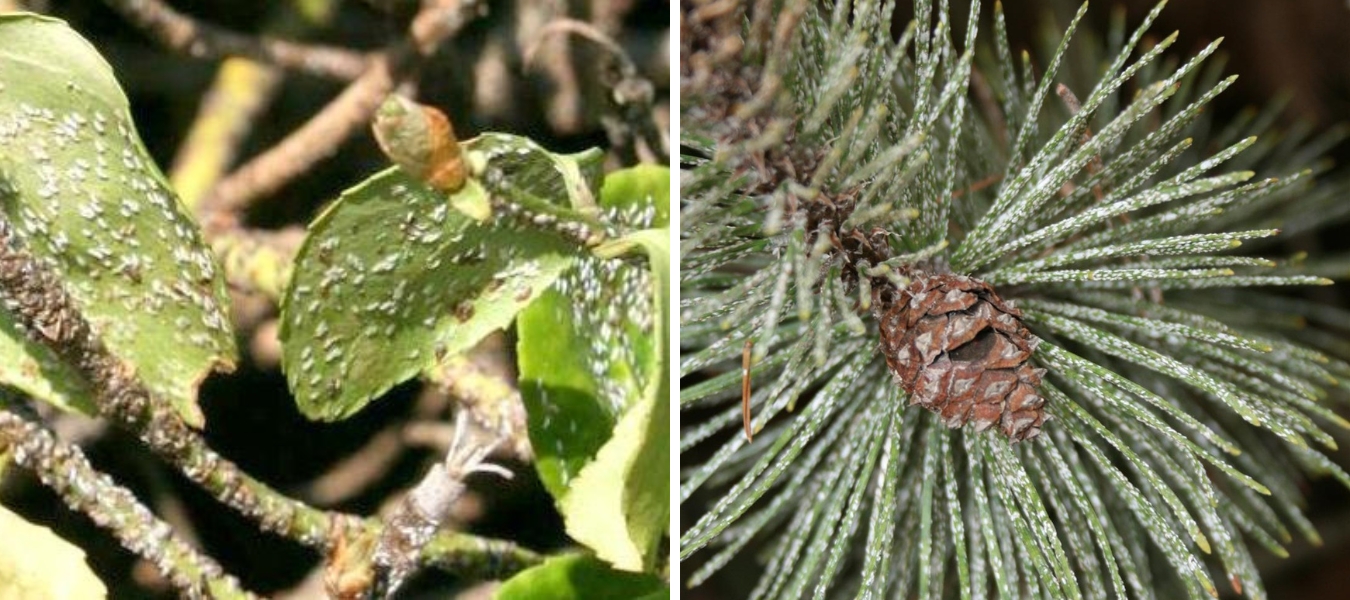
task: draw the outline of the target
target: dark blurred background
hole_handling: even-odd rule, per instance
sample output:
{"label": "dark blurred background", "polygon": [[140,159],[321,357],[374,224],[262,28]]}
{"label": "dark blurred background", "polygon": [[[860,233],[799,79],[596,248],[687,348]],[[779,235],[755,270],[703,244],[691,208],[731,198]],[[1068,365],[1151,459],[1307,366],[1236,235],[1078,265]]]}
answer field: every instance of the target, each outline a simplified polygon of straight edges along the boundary
{"label": "dark blurred background", "polygon": [[[235,294],[233,301],[243,359],[236,373],[211,375],[200,392],[209,444],[250,473],[287,494],[327,508],[372,515],[412,485],[443,452],[433,425],[447,422],[449,398],[431,386],[414,382],[401,385],[348,421],[330,424],[311,423],[296,411],[276,359],[275,307],[269,300]],[[667,131],[669,4],[664,0],[555,0],[514,2],[491,0],[487,13],[439,49],[420,71],[418,99],[446,111],[462,140],[488,130],[527,135],[552,150],[569,152],[610,145],[600,119],[604,106],[594,47],[561,34],[541,43],[539,28],[560,14],[589,21],[612,35],[656,89],[656,117]],[[294,543],[262,532],[169,469],[130,436],[87,419],[59,415],[55,424],[65,439],[79,441],[97,467],[110,474],[240,578],[245,588],[268,597],[319,598],[319,555]],[[100,2],[88,0],[0,1],[0,10],[33,10],[65,19],[107,58],[130,99],[138,131],[162,170],[169,171],[221,62],[169,51]],[[375,52],[399,37],[417,3],[409,0],[172,0],[167,4],[195,18],[240,32],[264,33]],[[25,471],[10,468],[0,495],[6,505],[82,547],[113,598],[173,597],[154,569],[120,547],[116,540],[81,514],[73,513]],[[512,481],[480,476],[449,518],[452,526],[477,534],[512,540],[534,550],[549,551],[568,545],[559,518],[529,463],[514,461]],[[249,225],[266,230],[302,226],[339,193],[389,165],[366,130],[251,212]],[[246,160],[283,138],[341,92],[346,83],[288,72],[246,136],[239,155]],[[399,597],[484,597],[491,590],[441,573],[423,573]],[[490,339],[475,357],[511,377],[513,340],[507,335]],[[295,14],[326,5],[332,12],[320,23],[298,20]],[[540,42],[540,61],[526,65],[524,50]]]}

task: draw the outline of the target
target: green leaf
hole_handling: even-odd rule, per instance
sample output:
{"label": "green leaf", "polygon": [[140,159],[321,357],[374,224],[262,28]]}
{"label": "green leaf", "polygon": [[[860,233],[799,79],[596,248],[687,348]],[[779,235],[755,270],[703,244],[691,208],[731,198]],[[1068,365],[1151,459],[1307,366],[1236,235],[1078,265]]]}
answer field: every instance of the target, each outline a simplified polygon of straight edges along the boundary
{"label": "green leaf", "polygon": [[[296,256],[294,276],[283,302],[281,337],[284,345],[283,364],[300,410],[313,419],[336,420],[346,418],[393,386],[435,366],[439,359],[468,350],[489,333],[507,327],[523,307],[531,303],[576,259],[572,247],[553,235],[513,227],[502,215],[481,224],[450,207],[453,199],[432,190],[394,167],[347,191],[311,224],[308,237]],[[478,182],[471,179],[455,196],[487,194]]]}
{"label": "green leaf", "polygon": [[[606,401],[602,391],[602,379],[607,381],[611,390],[632,393],[632,376],[627,364],[598,364],[608,356],[595,357],[587,339],[587,330],[574,322],[573,303],[562,293],[551,289],[521,313],[517,322],[519,382],[521,394],[526,406],[531,444],[535,453],[535,466],[545,487],[555,499],[562,499],[574,478],[612,434],[620,408]],[[593,362],[602,370],[597,377],[590,366]],[[608,346],[597,349],[608,353]]]}
{"label": "green leaf", "polygon": [[573,221],[597,227],[595,190],[599,181],[599,167],[604,153],[596,149],[569,155],[550,153],[528,138],[509,134],[485,133],[463,144],[473,172],[488,190],[505,198],[531,214],[549,214],[562,221]]}
{"label": "green leaf", "polygon": [[[521,314],[518,320],[520,387],[527,408],[531,441],[536,454],[536,467],[546,488],[557,500],[563,497],[571,481],[608,439],[621,414],[641,396],[643,387],[638,374],[649,361],[653,346],[650,333],[652,305],[647,290],[649,276],[645,270],[621,261],[587,258]],[[655,227],[664,226],[668,219],[669,170],[661,167],[639,167],[613,172],[604,181],[600,200],[607,221],[621,225]]]}
{"label": "green leaf", "polygon": [[539,565],[518,573],[499,588],[496,595],[497,600],[588,600],[592,599],[669,598],[669,590],[665,583],[657,577],[649,574],[634,574],[615,570],[593,557],[581,554],[569,554],[551,558]]}
{"label": "green leaf", "polygon": [[86,563],[83,550],[69,543],[47,528],[33,524],[0,505],[0,543],[0,597],[15,600],[54,600],[70,598],[103,598],[107,596],[106,588]]}
{"label": "green leaf", "polygon": [[[631,570],[650,568],[657,554],[656,549],[668,526],[669,382],[667,374],[669,231],[663,227],[642,230],[596,249],[597,258],[585,258],[555,288],[521,314],[518,325],[521,392],[528,410],[530,435],[541,479],[559,504],[569,533],[618,567]],[[601,207],[607,222],[621,226],[659,227],[667,223],[669,174],[665,168],[640,167],[610,174],[602,188]],[[618,257],[629,252],[646,253],[650,268],[644,270]]]}
{"label": "green leaf", "polygon": [[[214,368],[232,368],[237,355],[228,318],[225,283],[202,236],[137,136],[125,97],[106,62],[89,43],[59,20],[27,14],[0,15],[0,138],[0,197],[6,214],[33,253],[51,264],[111,352],[128,363],[151,390],[168,399],[189,423],[200,426],[204,420],[196,403],[197,384]],[[65,372],[51,367],[51,357],[32,352],[32,346],[13,338],[14,328],[6,324],[0,331],[10,342],[0,345],[0,358],[27,374],[3,380],[54,404],[87,408]],[[38,383],[43,376],[56,382]]]}
{"label": "green leaf", "polygon": [[[601,190],[602,206],[608,209],[620,212],[638,212],[650,210],[653,214],[647,227],[658,228],[668,227],[670,204],[670,173],[668,168],[662,166],[640,165],[634,167],[613,172],[604,179]],[[609,219],[621,222],[631,222],[642,218],[637,215],[612,215]]]}
{"label": "green leaf", "polygon": [[[614,430],[614,434],[590,464],[583,468],[561,503],[568,534],[595,549],[599,556],[626,570],[650,569],[659,553],[660,541],[667,531],[669,519],[669,385],[668,370],[669,252],[669,229],[643,230],[623,239],[638,245],[647,256],[651,267],[655,351],[647,366],[642,400],[625,414]],[[624,516],[621,523],[613,518],[615,513]]]}
{"label": "green leaf", "polygon": [[669,432],[668,402],[649,398],[642,401],[624,416],[614,430],[614,434],[601,449],[595,459],[584,467],[560,503],[567,531],[570,536],[595,550],[598,555],[620,569],[630,571],[651,570],[659,553],[659,545],[665,533],[669,518],[668,440]]}
{"label": "green leaf", "polygon": [[21,391],[28,395],[67,410],[74,410],[91,415],[97,413],[92,397],[79,374],[70,366],[65,363],[49,348],[32,340],[21,330],[11,314],[6,311],[0,314],[0,381]]}
{"label": "green leaf", "polygon": [[595,550],[598,555],[622,570],[635,571],[652,569],[659,554],[659,545],[667,530],[669,518],[669,399],[648,397],[626,413],[614,430],[613,435],[593,460],[583,468],[560,503],[568,534]]}

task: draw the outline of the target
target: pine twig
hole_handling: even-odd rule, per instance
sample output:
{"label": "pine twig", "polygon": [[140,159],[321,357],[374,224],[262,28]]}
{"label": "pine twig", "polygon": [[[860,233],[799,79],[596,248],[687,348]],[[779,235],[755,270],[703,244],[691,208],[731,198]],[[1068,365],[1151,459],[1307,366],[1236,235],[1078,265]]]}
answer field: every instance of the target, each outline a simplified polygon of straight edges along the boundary
{"label": "pine twig", "polygon": [[198,212],[209,234],[236,227],[242,219],[241,213],[256,199],[273,193],[317,162],[332,155],[339,144],[367,125],[386,96],[444,41],[457,33],[480,12],[481,0],[429,0],[413,20],[408,35],[370,61],[368,68],[334,99],[306,122],[270,149],[255,157],[221,181],[203,200]]}
{"label": "pine twig", "polygon": [[56,492],[71,509],[87,515],[98,525],[111,531],[126,548],[150,562],[176,589],[190,597],[238,598],[255,598],[211,558],[199,552],[174,532],[170,525],[159,519],[128,490],[116,484],[109,476],[94,469],[79,448],[59,441],[49,429],[13,410],[0,407],[0,446],[12,450],[16,463],[34,472],[42,482]]}
{"label": "pine twig", "polygon": [[[375,520],[317,509],[283,495],[242,471],[238,466],[211,450],[198,433],[191,429],[163,399],[153,397],[131,368],[109,352],[51,270],[23,248],[8,219],[0,219],[0,298],[32,339],[47,346],[82,374],[88,382],[102,416],[136,434],[149,447],[222,502],[258,523],[262,529],[329,551],[343,540],[378,534],[382,524]],[[426,563],[464,566],[458,574],[498,577],[538,562],[539,556],[505,541],[482,539],[463,534],[450,535],[421,556]]]}
{"label": "pine twig", "polygon": [[366,72],[369,57],[359,52],[337,47],[305,44],[268,37],[253,37],[204,22],[178,12],[160,0],[105,0],[105,4],[170,48],[197,58],[235,56],[243,57],[293,70],[302,71],[333,79],[354,80]]}

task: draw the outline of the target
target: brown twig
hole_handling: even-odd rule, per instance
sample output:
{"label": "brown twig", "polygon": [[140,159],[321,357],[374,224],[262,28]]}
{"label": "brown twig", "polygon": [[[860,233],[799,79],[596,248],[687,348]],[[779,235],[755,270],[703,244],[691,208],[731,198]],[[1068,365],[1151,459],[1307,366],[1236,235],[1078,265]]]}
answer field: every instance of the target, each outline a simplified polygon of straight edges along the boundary
{"label": "brown twig", "polygon": [[366,54],[339,47],[304,44],[268,37],[256,37],[243,34],[201,21],[181,13],[159,0],[104,0],[107,5],[170,48],[197,58],[213,57],[240,56],[294,70],[340,80],[354,80],[366,71],[369,58]]}
{"label": "brown twig", "polygon": [[[406,422],[396,422],[388,425],[372,437],[362,447],[339,462],[308,485],[305,496],[322,505],[335,505],[346,501],[372,485],[390,472],[394,463],[403,456],[408,447],[404,439],[404,428],[408,426]],[[412,411],[412,422],[429,421],[440,422],[451,399],[434,387],[427,386],[420,394]]]}
{"label": "brown twig", "polygon": [[254,200],[271,194],[321,160],[335,153],[338,145],[369,123],[377,108],[398,82],[405,78],[446,39],[456,33],[480,12],[480,0],[427,0],[411,24],[408,35],[369,62],[369,67],[336,98],[279,143],[254,158],[221,181],[203,200],[199,213],[208,234],[235,227],[242,219],[241,213]]}
{"label": "brown twig", "polygon": [[192,212],[201,199],[232,165],[258,117],[271,102],[282,83],[282,71],[274,66],[248,59],[234,57],[222,62],[211,86],[202,97],[196,118],[176,154],[169,175],[172,185],[187,208]]}
{"label": "brown twig", "polygon": [[973,183],[969,186],[960,190],[956,190],[951,194],[951,198],[955,199],[963,196],[964,194],[977,192],[986,188],[1002,180],[1003,174],[991,174]]}
{"label": "brown twig", "polygon": [[998,104],[993,91],[983,74],[978,68],[971,68],[971,87],[976,103],[984,117],[985,122],[999,143],[1001,147],[1007,147],[1008,140],[1007,122],[1001,108]]}
{"label": "brown twig", "polygon": [[651,82],[640,76],[637,66],[620,45],[607,35],[589,23],[567,18],[560,18],[551,22],[540,31],[540,37],[526,52],[526,64],[533,62],[542,43],[553,33],[568,33],[578,35],[596,44],[608,52],[614,59],[613,67],[599,79],[609,88],[609,98],[615,118],[603,119],[612,144],[624,162],[636,162],[634,138],[641,138],[655,156],[659,165],[668,162],[668,145],[654,116],[654,88]]}
{"label": "brown twig", "polygon": [[208,235],[237,227],[242,220],[242,212],[256,199],[273,193],[317,162],[334,154],[339,144],[366,125],[383,99],[394,88],[389,58],[377,58],[369,71],[344,90],[341,94],[283,140],[249,161],[219,182],[204,198],[198,211]]}
{"label": "brown twig", "polygon": [[753,441],[753,437],[750,400],[751,396],[751,374],[753,339],[747,339],[744,345],[742,355],[742,412],[744,432],[747,442]]}
{"label": "brown twig", "polygon": [[[1057,93],[1065,104],[1071,115],[1076,115],[1081,109],[1081,105],[1075,94],[1064,84],[1060,83],[1056,88]],[[1103,169],[1103,163],[1100,154],[1094,154],[1087,166],[1087,172],[1089,176],[1094,175]],[[1092,186],[1092,192],[1097,202],[1101,202],[1104,197],[1103,189],[1099,182]],[[1091,139],[1093,134],[1090,127],[1085,127],[1080,140],[1080,144],[1087,144]]]}

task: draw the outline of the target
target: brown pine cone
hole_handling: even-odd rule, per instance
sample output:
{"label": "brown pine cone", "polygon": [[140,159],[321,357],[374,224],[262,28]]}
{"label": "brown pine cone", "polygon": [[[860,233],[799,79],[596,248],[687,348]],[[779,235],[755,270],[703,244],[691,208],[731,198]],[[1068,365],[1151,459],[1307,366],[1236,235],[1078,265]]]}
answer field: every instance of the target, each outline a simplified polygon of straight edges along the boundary
{"label": "brown pine cone", "polygon": [[887,285],[874,288],[874,310],[880,324],[881,346],[889,367],[903,389],[910,395],[910,401],[939,414],[949,429],[972,423],[978,432],[996,424],[1014,442],[1034,438],[1045,420],[1044,401],[1037,392],[1045,369],[1033,368],[1029,361],[1039,340],[1022,325],[1020,312],[1001,299],[989,285],[968,277],[950,274],[920,275],[903,292]]}

